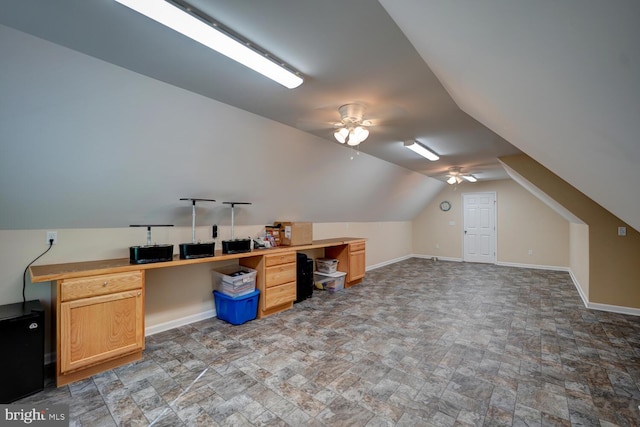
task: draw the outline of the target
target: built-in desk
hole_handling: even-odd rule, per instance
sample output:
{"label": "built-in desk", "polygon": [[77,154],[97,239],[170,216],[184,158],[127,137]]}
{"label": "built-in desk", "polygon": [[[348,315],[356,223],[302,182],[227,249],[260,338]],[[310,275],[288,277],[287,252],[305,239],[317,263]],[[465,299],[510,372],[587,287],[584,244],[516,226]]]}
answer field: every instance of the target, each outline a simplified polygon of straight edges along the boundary
{"label": "built-in desk", "polygon": [[309,245],[254,250],[250,252],[235,254],[222,254],[220,250],[212,257],[184,260],[176,255],[172,261],[146,264],[131,264],[127,258],[47,265],[30,266],[31,282],[52,282],[52,310],[55,320],[56,372],[57,385],[61,386],[112,368],[140,359],[144,348],[144,302],[146,270],[233,260],[238,260],[239,264],[257,270],[256,287],[260,292],[258,319],[292,308],[296,295],[296,252],[324,248],[325,256],[338,259],[339,270],[347,273],[344,287],[349,287],[361,282],[365,272],[365,238],[336,238],[316,241]]}

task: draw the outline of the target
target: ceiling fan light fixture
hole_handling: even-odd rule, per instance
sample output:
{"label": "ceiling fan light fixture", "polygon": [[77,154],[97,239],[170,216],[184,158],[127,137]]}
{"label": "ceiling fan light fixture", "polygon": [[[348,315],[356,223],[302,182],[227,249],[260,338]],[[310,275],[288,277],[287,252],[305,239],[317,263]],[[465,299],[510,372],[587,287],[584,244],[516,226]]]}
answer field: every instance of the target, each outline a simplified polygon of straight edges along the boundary
{"label": "ceiling fan light fixture", "polygon": [[457,183],[456,177],[454,176],[452,176],[447,179],[447,183],[452,185]]}
{"label": "ceiling fan light fixture", "polygon": [[349,135],[349,131],[348,129],[343,127],[343,128],[338,129],[334,134],[335,139],[339,142],[343,144],[346,142],[346,139]]}
{"label": "ceiling fan light fixture", "polygon": [[186,3],[181,2],[179,7],[167,1],[147,0],[114,0],[119,3],[208,47],[230,58],[276,82],[290,89],[300,86],[304,82],[299,74],[280,61],[274,62],[274,56],[257,48],[254,44],[244,40],[239,35],[223,30],[219,24],[209,17]]}
{"label": "ceiling fan light fixture", "polygon": [[[349,141],[349,145],[357,145],[366,140],[369,135],[369,130],[362,126],[358,126],[354,128],[350,134]],[[353,143],[352,141],[353,138]]]}
{"label": "ceiling fan light fixture", "polygon": [[439,156],[434,153],[416,141],[412,140],[408,140],[404,142],[404,146],[425,158],[431,161],[435,161],[439,160]]}
{"label": "ceiling fan light fixture", "polygon": [[354,146],[359,144],[359,141],[357,137],[354,129],[351,129],[347,140],[347,144],[350,146]]}
{"label": "ceiling fan light fixture", "polygon": [[341,106],[338,110],[341,116],[341,122],[338,126],[343,125],[338,130],[334,132],[334,136],[339,143],[346,143],[350,146],[356,146],[368,138],[369,134],[369,131],[366,126],[367,122],[363,120],[365,107],[360,104],[346,104]]}
{"label": "ceiling fan light fixture", "polygon": [[337,141],[341,143],[346,143],[350,146],[355,146],[366,140],[369,135],[369,131],[366,127],[360,126],[350,127],[349,128],[343,127],[334,132],[334,136]]}

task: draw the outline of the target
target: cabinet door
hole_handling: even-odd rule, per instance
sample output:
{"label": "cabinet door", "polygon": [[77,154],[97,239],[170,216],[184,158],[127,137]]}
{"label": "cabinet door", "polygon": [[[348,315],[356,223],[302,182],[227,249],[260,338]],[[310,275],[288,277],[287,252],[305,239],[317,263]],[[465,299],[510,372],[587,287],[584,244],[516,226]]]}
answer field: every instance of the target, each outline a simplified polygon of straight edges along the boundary
{"label": "cabinet door", "polygon": [[60,336],[61,343],[60,368],[61,372],[65,373],[135,351],[142,350],[144,346],[144,331],[143,294],[142,289],[129,291],[65,302],[60,304],[61,315]]}
{"label": "cabinet door", "polygon": [[364,248],[360,249],[360,246],[356,246],[357,250],[351,250],[354,248],[350,247],[349,252],[349,268],[347,281],[350,282],[361,279],[365,277],[366,261]]}

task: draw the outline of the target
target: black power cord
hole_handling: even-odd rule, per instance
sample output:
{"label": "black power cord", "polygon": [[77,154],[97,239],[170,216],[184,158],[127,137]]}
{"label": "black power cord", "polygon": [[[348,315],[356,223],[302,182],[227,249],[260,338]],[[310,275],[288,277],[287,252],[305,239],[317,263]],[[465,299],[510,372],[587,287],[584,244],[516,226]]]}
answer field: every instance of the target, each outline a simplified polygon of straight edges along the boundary
{"label": "black power cord", "polygon": [[28,264],[24,271],[23,276],[23,287],[22,289],[23,303],[26,303],[25,288],[26,290],[26,274],[30,266],[49,251],[52,248],[54,240],[53,239],[49,239],[49,247],[41,254]]}

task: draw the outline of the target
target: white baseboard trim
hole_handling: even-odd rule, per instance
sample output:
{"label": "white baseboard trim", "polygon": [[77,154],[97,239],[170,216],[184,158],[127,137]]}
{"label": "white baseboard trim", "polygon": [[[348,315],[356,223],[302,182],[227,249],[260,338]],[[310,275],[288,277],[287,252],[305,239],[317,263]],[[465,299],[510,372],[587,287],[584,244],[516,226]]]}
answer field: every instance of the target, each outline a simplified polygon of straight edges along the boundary
{"label": "white baseboard trim", "polygon": [[393,259],[376,264],[366,267],[366,271],[369,271],[399,262],[412,258],[419,258],[428,259],[437,258],[437,260],[446,261],[462,262],[463,260],[460,258],[443,257],[430,255],[414,254],[410,254],[404,256]]}
{"label": "white baseboard trim", "polygon": [[420,258],[425,259],[431,259],[435,258],[440,261],[463,262],[462,258],[449,257],[445,257],[434,255],[414,254],[413,253],[410,257]]}
{"label": "white baseboard trim", "polygon": [[204,312],[199,313],[176,319],[145,328],[145,336],[149,336],[158,333],[173,329],[182,326],[199,321],[204,320],[211,318],[216,317],[216,313],[215,310],[209,310]]}
{"label": "white baseboard trim", "polygon": [[543,265],[529,264],[520,263],[504,262],[497,262],[496,265],[520,268],[538,269],[552,271],[563,271],[570,272],[570,269],[568,267],[556,266]]}
{"label": "white baseboard trim", "polygon": [[583,303],[586,308],[589,308],[589,303],[587,295],[586,295],[581,287],[577,278],[569,267],[568,271],[572,280],[573,283],[578,292],[581,299],[582,299]]}
{"label": "white baseboard trim", "polygon": [[366,267],[365,271],[370,271],[379,268],[399,262],[403,261],[412,257],[414,256],[412,255],[408,255],[404,256],[386,261]]}
{"label": "white baseboard trim", "polygon": [[640,309],[633,308],[620,306],[611,305],[598,303],[588,303],[586,308],[597,310],[616,313],[619,314],[631,315],[636,316],[640,316]]}

